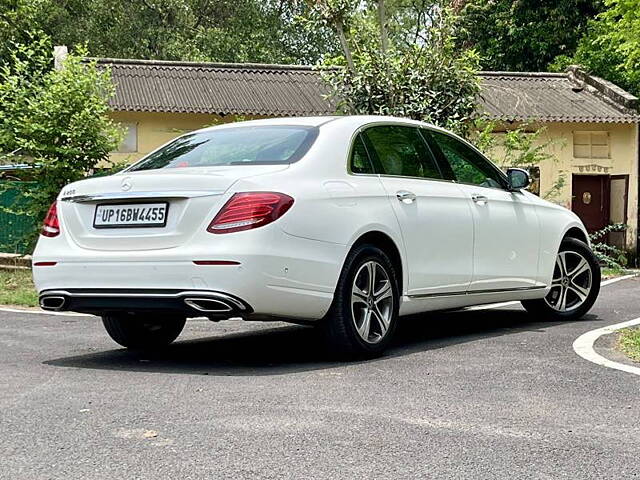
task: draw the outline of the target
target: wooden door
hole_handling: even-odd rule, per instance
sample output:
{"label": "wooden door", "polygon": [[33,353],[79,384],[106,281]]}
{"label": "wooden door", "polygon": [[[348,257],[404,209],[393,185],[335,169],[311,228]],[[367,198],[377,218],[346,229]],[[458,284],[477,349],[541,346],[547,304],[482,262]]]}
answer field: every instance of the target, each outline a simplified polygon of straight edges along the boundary
{"label": "wooden door", "polygon": [[[629,189],[629,175],[612,175],[610,187],[610,216],[609,221],[613,224],[627,224],[627,212]],[[614,231],[609,233],[609,243],[614,246],[623,249],[626,247],[626,230],[622,231]]]}
{"label": "wooden door", "polygon": [[609,224],[610,212],[610,177],[607,175],[573,175],[572,180],[572,209],[581,219],[590,233],[601,229]]}

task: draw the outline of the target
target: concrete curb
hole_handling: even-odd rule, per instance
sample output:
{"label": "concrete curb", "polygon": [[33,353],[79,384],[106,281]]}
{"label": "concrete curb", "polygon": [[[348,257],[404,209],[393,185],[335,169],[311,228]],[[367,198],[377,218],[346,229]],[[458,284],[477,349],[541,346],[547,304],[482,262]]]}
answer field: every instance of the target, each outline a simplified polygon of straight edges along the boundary
{"label": "concrete curb", "polygon": [[598,365],[618,370],[637,375],[640,375],[640,367],[633,366],[616,362],[608,359],[595,352],[594,344],[601,336],[614,333],[622,329],[635,326],[640,325],[640,318],[631,320],[596,329],[585,333],[576,339],[573,344],[574,351],[581,357]]}
{"label": "concrete curb", "polygon": [[25,255],[4,253],[0,253],[0,268],[11,269],[21,269],[30,268],[31,266],[32,257],[29,255]]}

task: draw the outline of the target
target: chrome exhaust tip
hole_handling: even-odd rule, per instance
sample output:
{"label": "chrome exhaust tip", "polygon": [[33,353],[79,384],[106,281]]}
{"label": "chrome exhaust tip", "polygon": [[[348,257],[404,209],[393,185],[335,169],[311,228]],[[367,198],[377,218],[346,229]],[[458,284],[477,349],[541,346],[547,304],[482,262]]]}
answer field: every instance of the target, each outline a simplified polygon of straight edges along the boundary
{"label": "chrome exhaust tip", "polygon": [[67,302],[66,298],[62,296],[47,296],[40,298],[40,307],[45,310],[54,311],[58,311],[62,310]]}
{"label": "chrome exhaust tip", "polygon": [[234,311],[234,307],[230,305],[221,299],[205,298],[187,298],[183,300],[186,305],[200,312],[207,313],[229,313]]}

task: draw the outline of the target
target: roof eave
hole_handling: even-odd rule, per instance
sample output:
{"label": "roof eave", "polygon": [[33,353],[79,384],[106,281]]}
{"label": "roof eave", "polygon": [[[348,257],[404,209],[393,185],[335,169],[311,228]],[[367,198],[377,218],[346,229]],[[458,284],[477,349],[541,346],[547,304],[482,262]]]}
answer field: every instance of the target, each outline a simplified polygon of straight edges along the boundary
{"label": "roof eave", "polygon": [[633,124],[640,123],[640,115],[613,118],[609,117],[560,117],[550,116],[546,117],[536,116],[530,116],[526,117],[522,116],[510,116],[485,114],[484,117],[490,120],[506,122],[526,122],[549,123],[581,123],[624,124]]}
{"label": "roof eave", "polygon": [[[230,109],[224,111],[202,108],[198,109],[194,108],[172,108],[156,107],[152,108],[142,107],[133,107],[111,106],[111,112],[139,113],[152,113],[175,114],[192,114],[215,115],[222,117],[230,115],[267,116],[276,114],[272,111],[260,110],[252,110]],[[334,115],[335,111],[307,110],[303,111],[299,110],[282,110],[276,113],[279,115],[302,116],[311,116]]]}

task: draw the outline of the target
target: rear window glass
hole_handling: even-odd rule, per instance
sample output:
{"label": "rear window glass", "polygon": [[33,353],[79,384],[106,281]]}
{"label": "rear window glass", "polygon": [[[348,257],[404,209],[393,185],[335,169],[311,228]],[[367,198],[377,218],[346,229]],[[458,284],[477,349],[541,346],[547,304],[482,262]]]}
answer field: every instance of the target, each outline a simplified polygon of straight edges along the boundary
{"label": "rear window glass", "polygon": [[129,171],[189,167],[206,167],[232,165],[285,164],[297,161],[308,151],[318,135],[317,127],[293,126],[248,126],[217,129],[184,135],[148,156],[130,168]]}

